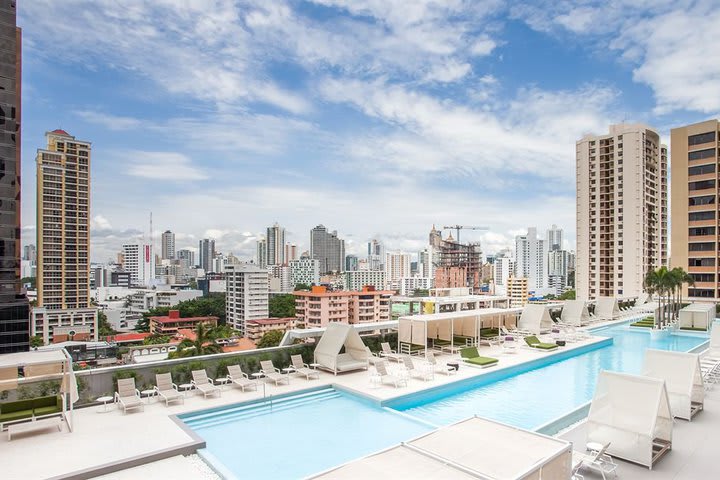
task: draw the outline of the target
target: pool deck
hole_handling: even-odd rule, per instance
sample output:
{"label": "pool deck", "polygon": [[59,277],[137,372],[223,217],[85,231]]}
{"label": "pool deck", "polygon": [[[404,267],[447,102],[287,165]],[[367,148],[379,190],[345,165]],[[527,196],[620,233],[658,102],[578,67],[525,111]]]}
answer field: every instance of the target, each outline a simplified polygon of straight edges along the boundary
{"label": "pool deck", "polygon": [[[106,474],[148,464],[144,468],[156,468],[150,464],[195,450],[202,441],[173,417],[179,414],[259,399],[263,399],[263,387],[256,392],[242,392],[238,389],[224,387],[221,398],[205,398],[190,393],[183,404],[176,404],[166,407],[164,403],[152,399],[142,412],[138,410],[125,414],[111,407],[107,413],[99,406],[77,409],[74,413],[75,432],[66,431],[19,435],[9,442],[6,435],[0,435],[0,463],[3,467],[3,480],[54,478],[90,478],[101,473]],[[371,383],[369,373],[365,371],[336,375],[321,371],[319,380],[307,380],[294,376],[288,385],[277,386],[265,384],[265,396],[291,393],[315,387],[333,385],[354,391],[378,401],[383,401],[449,383],[480,376],[497,370],[515,366],[541,358],[548,358],[604,341],[604,337],[593,337],[588,340],[576,342],[552,352],[545,352],[519,347],[516,353],[505,353],[500,346],[479,346],[480,355],[499,357],[499,366],[482,369],[463,364],[456,375],[436,374],[432,381],[411,379],[406,387],[395,388],[391,385],[378,386]],[[712,404],[709,411],[699,414],[697,425],[707,425],[713,410],[720,415],[720,407]],[[437,356],[439,362],[458,360],[458,355]],[[106,478],[125,478],[120,475]],[[177,466],[179,461],[168,463]]]}

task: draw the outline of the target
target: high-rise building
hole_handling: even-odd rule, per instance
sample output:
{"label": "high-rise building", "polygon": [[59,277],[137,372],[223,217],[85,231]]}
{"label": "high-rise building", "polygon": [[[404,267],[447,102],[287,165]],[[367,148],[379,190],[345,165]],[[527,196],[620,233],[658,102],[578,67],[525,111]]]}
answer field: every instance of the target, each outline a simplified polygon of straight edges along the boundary
{"label": "high-rise building", "polygon": [[545,246],[548,251],[561,250],[563,249],[563,229],[558,227],[554,223],[551,228],[547,230],[546,235],[546,239]]}
{"label": "high-rise building", "polygon": [[292,282],[292,276],[291,267],[288,265],[267,265],[269,292],[274,293],[288,293],[293,291],[295,286]]}
{"label": "high-rise building", "polygon": [[32,244],[26,245],[23,249],[23,260],[30,261],[31,265],[35,265],[37,261],[37,255],[36,246]]}
{"label": "high-rise building", "polygon": [[667,264],[667,148],[660,143],[660,137],[656,131],[644,125],[612,124],[607,135],[586,135],[576,143],[577,243],[577,266],[576,275],[577,295],[578,299],[593,299],[605,296],[625,297],[638,295],[643,292],[644,279],[648,271]]}
{"label": "high-rise building", "polygon": [[510,308],[522,307],[526,305],[528,301],[528,277],[519,277],[511,276],[507,279],[506,286],[506,294],[509,298]]}
{"label": "high-rise building", "polygon": [[195,260],[195,253],[191,250],[185,249],[181,249],[176,252],[177,259],[184,268],[188,268],[192,267],[196,265]]}
{"label": "high-rise building", "polygon": [[276,223],[272,226],[267,228],[267,234],[266,238],[267,244],[267,265],[281,265],[286,263],[285,256],[285,229]]}
{"label": "high-rise building", "polygon": [[433,249],[430,245],[430,247],[424,249],[418,253],[418,276],[425,277],[434,278]]}
{"label": "high-rise building", "polygon": [[704,299],[720,299],[720,280],[718,276],[718,260],[720,253],[718,246],[718,191],[720,184],[718,177],[718,149],[720,145],[720,120],[710,120],[673,129],[671,133],[672,167],[671,173],[672,183],[671,198],[672,218],[670,263],[672,267],[680,267],[686,270],[694,280],[694,284],[686,288],[684,294],[691,298]]}
{"label": "high-rise building", "polygon": [[269,299],[269,279],[267,270],[253,265],[227,265],[226,270],[226,318],[227,324],[245,334],[245,322],[249,320],[264,319],[269,317],[268,303]]}
{"label": "high-rise building", "polygon": [[386,257],[385,253],[385,249],[382,243],[375,239],[374,239],[367,243],[368,256],[367,258],[368,262],[368,266],[370,270],[384,270],[384,264]]}
{"label": "high-rise building", "polygon": [[515,267],[515,260],[510,249],[506,249],[496,254],[493,265],[494,269],[494,282],[496,286],[501,286],[505,288],[509,277],[514,275]]}
{"label": "high-rise building", "polygon": [[267,257],[267,251],[268,253],[267,244],[267,240],[261,237],[257,240],[256,249],[256,263],[259,268],[266,268],[268,264]]}
{"label": "high-rise building", "polygon": [[90,228],[90,175],[91,147],[89,142],[78,140],[61,129],[46,133],[47,148],[37,150],[37,240],[38,250],[37,307],[32,310],[31,333],[42,337],[45,343],[68,340],[97,340],[97,310],[90,306],[89,232]]}
{"label": "high-rise building", "polygon": [[345,272],[343,280],[343,289],[350,291],[358,291],[367,286],[372,286],[378,290],[384,289],[386,284],[386,274],[384,271],[372,270],[362,270],[358,271]]}
{"label": "high-rise building", "polygon": [[298,260],[290,261],[291,277],[291,281],[293,289],[297,284],[302,284],[310,286],[318,284],[320,275],[319,272],[319,264],[318,260],[303,256]]}
{"label": "high-rise building", "polygon": [[530,227],[526,235],[516,236],[515,265],[515,276],[528,278],[528,288],[532,290],[546,288],[547,284],[547,270],[545,258],[545,240],[539,239],[537,235],[537,229],[534,227]]}
{"label": "high-rise building", "polygon": [[345,247],[344,240],[338,238],[337,231],[329,232],[324,225],[319,225],[311,230],[311,236],[310,240],[311,248],[311,257],[319,261],[321,275],[333,272],[340,272],[343,270],[345,261]]}
{"label": "high-rise building", "polygon": [[29,350],[29,304],[21,283],[21,240],[20,236],[21,228],[21,83],[21,31],[16,25],[16,1],[2,0],[0,4],[0,40],[0,86],[2,90],[0,105],[2,120],[0,127],[0,203],[0,231],[2,231],[0,261],[0,354]]}
{"label": "high-rise building", "polygon": [[203,239],[199,241],[198,260],[198,266],[204,270],[206,274],[212,272],[213,266],[213,260],[215,257],[216,252],[215,249],[215,239]]}
{"label": "high-rise building", "polygon": [[562,294],[568,282],[568,269],[570,253],[565,250],[550,250],[548,253],[548,287],[554,289],[556,295]]}
{"label": "high-rise building", "polygon": [[162,234],[161,243],[161,258],[164,260],[175,259],[175,234],[169,230],[167,230]]}
{"label": "high-rise building", "polygon": [[357,271],[359,268],[359,258],[355,255],[347,255],[345,259],[345,271]]}
{"label": "high-rise building", "polygon": [[135,286],[144,286],[149,287],[155,278],[155,263],[152,257],[152,245],[143,243],[123,244],[124,270],[130,274],[131,284]]}
{"label": "high-rise building", "polygon": [[386,275],[386,280],[389,286],[399,289],[400,287],[399,282],[402,277],[411,277],[411,255],[406,253],[398,252],[390,252],[386,254],[384,263]]}
{"label": "high-rise building", "polygon": [[289,243],[285,244],[285,263],[290,263],[288,262],[294,261],[298,259],[297,246],[296,244],[292,244]]}

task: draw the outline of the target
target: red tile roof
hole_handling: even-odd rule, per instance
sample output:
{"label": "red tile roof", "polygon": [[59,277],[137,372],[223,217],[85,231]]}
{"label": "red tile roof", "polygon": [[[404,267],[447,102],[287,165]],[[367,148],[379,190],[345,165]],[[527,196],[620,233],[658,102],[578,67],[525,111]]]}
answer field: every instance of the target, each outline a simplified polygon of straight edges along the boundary
{"label": "red tile roof", "polygon": [[255,349],[257,348],[253,342],[249,339],[244,337],[239,339],[237,345],[227,346],[223,346],[223,352],[231,352],[249,350]]}
{"label": "red tile roof", "polygon": [[55,130],[54,130],[50,133],[61,135],[70,136],[67,132],[61,129],[57,129]]}
{"label": "red tile roof", "polygon": [[111,342],[121,343],[126,342],[133,342],[142,341],[150,335],[150,333],[124,333],[122,334],[118,334],[106,337],[106,341]]}
{"label": "red tile roof", "polygon": [[178,337],[182,336],[185,339],[189,339],[190,341],[194,341],[198,338],[196,334],[193,330],[189,329],[178,329],[177,334]]}
{"label": "red tile roof", "polygon": [[199,317],[193,317],[175,318],[167,316],[154,316],[150,318],[151,320],[161,324],[170,323],[176,323],[182,321],[200,322],[209,321],[217,321],[218,317],[213,316]]}
{"label": "red tile roof", "polygon": [[246,321],[246,324],[273,325],[276,324],[283,324],[291,322],[296,320],[296,317],[288,317],[284,318],[276,318],[260,319],[250,320]]}

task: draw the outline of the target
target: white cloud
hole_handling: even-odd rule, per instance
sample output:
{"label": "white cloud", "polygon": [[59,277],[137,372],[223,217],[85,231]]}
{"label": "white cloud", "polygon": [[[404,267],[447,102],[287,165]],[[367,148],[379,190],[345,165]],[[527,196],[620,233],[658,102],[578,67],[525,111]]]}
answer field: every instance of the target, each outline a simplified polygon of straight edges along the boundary
{"label": "white cloud", "polygon": [[464,78],[466,76],[473,70],[469,63],[461,62],[453,59],[449,59],[443,64],[439,64],[432,67],[425,77],[425,81],[435,81],[443,83],[448,83],[457,81]]}
{"label": "white cloud", "polygon": [[173,181],[194,181],[208,179],[207,175],[197,168],[193,166],[190,158],[183,154],[175,152],[128,151],[122,154],[129,161],[128,174],[132,176],[140,177],[150,179],[155,179]]}
{"label": "white cloud", "polygon": [[486,56],[491,54],[493,50],[497,47],[497,43],[493,40],[487,36],[483,36],[474,42],[470,50],[471,54],[475,56]]}
{"label": "white cloud", "polygon": [[91,222],[91,229],[102,230],[111,230],[112,226],[108,220],[103,216],[99,214],[92,217]]}
{"label": "white cloud", "polygon": [[89,123],[101,125],[109,130],[116,131],[129,130],[137,128],[141,126],[142,122],[140,119],[124,116],[113,115],[90,110],[80,110],[75,112],[76,115]]}

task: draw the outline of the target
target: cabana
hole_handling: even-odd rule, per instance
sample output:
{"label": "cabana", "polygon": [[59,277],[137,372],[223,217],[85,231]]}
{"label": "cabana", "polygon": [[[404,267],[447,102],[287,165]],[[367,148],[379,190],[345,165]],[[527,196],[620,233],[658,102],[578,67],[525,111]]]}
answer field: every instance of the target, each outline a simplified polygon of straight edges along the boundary
{"label": "cabana", "polygon": [[[368,368],[368,356],[366,347],[358,333],[350,325],[337,323],[329,323],[324,333],[318,342],[314,352],[314,360],[320,367],[333,372],[336,376],[338,372],[344,372]],[[343,347],[345,351],[341,353]]]}
{"label": "cabana", "polygon": [[370,478],[457,479],[569,479],[571,475],[572,446],[569,442],[476,416],[436,430],[415,439],[351,462],[310,478],[339,480],[344,479]]}
{"label": "cabana", "polygon": [[427,354],[428,345],[433,348],[454,352],[462,348],[477,345],[481,339],[482,332],[491,329],[499,331],[500,326],[515,326],[517,315],[521,312],[522,308],[501,309],[497,308],[485,308],[481,309],[431,314],[403,316],[399,318],[398,329],[399,353],[420,353]]}
{"label": "cabana", "polygon": [[692,417],[704,407],[704,385],[698,354],[663,350],[647,349],[645,353],[643,375],[665,380],[670,405],[673,416],[690,421]]}
{"label": "cabana", "polygon": [[704,356],[712,358],[720,358],[720,328],[713,328],[711,332],[710,337],[709,347],[706,352]]}
{"label": "cabana", "polygon": [[561,314],[561,322],[568,325],[579,326],[587,325],[590,319],[588,309],[585,300],[567,300],[564,305]]}
{"label": "cabana", "polygon": [[650,468],[671,448],[673,420],[664,379],[606,371],[600,371],[587,422],[587,441],[602,444],[610,443],[607,454],[646,466]]}
{"label": "cabana", "polygon": [[549,305],[543,304],[528,304],[523,309],[517,326],[518,330],[529,332],[535,335],[550,331],[555,324],[552,319],[549,312]]}
{"label": "cabana", "polygon": [[679,311],[678,328],[682,330],[701,331],[705,332],[710,328],[713,321],[714,321],[716,309],[715,305],[710,303],[693,303]]}
{"label": "cabana", "polygon": [[598,318],[608,320],[612,320],[618,317],[621,313],[619,307],[617,299],[614,297],[598,297],[595,309],[595,314]]}
{"label": "cabana", "polygon": [[[33,382],[47,380],[60,380],[60,388],[57,396],[48,396],[27,400],[0,402],[0,423],[6,424],[33,420],[40,426],[41,418],[59,415],[66,423],[69,431],[73,432],[73,405],[79,397],[76,379],[72,366],[72,359],[65,349],[23,352],[0,355],[0,392],[15,390],[21,385]],[[1,421],[7,413],[12,413],[13,420]]]}

